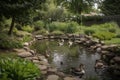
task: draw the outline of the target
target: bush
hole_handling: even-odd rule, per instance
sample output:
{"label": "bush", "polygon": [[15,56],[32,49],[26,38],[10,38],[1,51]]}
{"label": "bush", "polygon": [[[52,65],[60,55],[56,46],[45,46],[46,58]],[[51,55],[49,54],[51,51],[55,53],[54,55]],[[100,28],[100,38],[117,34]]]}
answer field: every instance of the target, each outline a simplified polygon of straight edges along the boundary
{"label": "bush", "polygon": [[21,42],[17,41],[15,38],[10,37],[6,34],[1,34],[0,37],[0,48],[5,49],[9,49],[18,48],[22,48],[23,47]]}
{"label": "bush", "polygon": [[40,72],[36,65],[33,63],[29,61],[23,59],[17,58],[15,59],[11,58],[5,57],[1,59],[0,62],[0,80],[34,80],[38,77],[40,76]]}
{"label": "bush", "polygon": [[67,23],[61,22],[51,22],[53,23],[49,24],[49,27],[48,25],[50,32],[56,31],[54,30],[58,30],[64,32],[65,32],[67,27]]}
{"label": "bush", "polygon": [[114,36],[115,38],[115,34],[110,32],[98,32],[94,34],[93,33],[93,37],[100,38],[98,39],[105,40],[109,40],[113,38]]}
{"label": "bush", "polygon": [[70,22],[70,24],[69,22],[66,30],[66,33],[74,33],[78,31],[78,24],[75,22]]}
{"label": "bush", "polygon": [[22,30],[22,26],[19,24],[18,24],[14,27],[18,29],[16,30]]}
{"label": "bush", "polygon": [[43,21],[36,21],[34,24],[34,30],[37,31],[41,29],[43,29],[43,28],[45,25]]}
{"label": "bush", "polygon": [[37,53],[41,54],[45,54],[47,49],[47,45],[45,44],[42,43],[44,42],[35,42],[29,47],[32,49],[36,49]]}
{"label": "bush", "polygon": [[27,26],[23,26],[22,29],[24,31],[31,32],[35,29],[34,28],[28,25]]}
{"label": "bush", "polygon": [[116,31],[116,29],[115,28],[111,28],[107,30],[109,30],[109,32],[115,33]]}
{"label": "bush", "polygon": [[120,38],[120,33],[116,35],[116,38]]}
{"label": "bush", "polygon": [[39,35],[40,33],[41,35],[45,35],[49,34],[47,30],[43,29],[41,30],[37,31],[33,34]]}
{"label": "bush", "polygon": [[83,32],[87,35],[91,35],[95,33],[95,31],[91,29],[87,29]]}
{"label": "bush", "polygon": [[25,42],[31,41],[32,40],[32,36],[28,35],[26,35],[24,36],[22,41]]}
{"label": "bush", "polygon": [[52,34],[58,36],[64,34],[62,31],[53,31]]}

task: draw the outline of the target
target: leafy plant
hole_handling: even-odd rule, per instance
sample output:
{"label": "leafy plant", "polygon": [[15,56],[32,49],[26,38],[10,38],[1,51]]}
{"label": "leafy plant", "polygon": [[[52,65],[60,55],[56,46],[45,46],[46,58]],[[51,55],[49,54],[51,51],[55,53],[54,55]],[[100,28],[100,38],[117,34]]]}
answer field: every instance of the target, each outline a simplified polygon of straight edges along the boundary
{"label": "leafy plant", "polygon": [[52,34],[55,35],[60,35],[65,34],[61,31],[60,31],[56,30],[58,31],[53,31]]}
{"label": "leafy plant", "polygon": [[0,62],[0,80],[2,79],[3,80],[34,80],[38,77],[40,77],[40,71],[37,66],[33,63],[29,61],[23,59],[17,58],[15,59],[7,57],[5,57],[1,59]]}
{"label": "leafy plant", "polygon": [[12,37],[9,37],[6,33],[5,35],[4,33],[0,35],[0,48],[4,49],[8,49],[19,48],[23,47],[21,42]]}
{"label": "leafy plant", "polygon": [[34,23],[34,27],[35,31],[37,31],[41,29],[43,29],[43,28],[45,25],[43,21],[37,21]]}
{"label": "leafy plant", "polygon": [[91,29],[87,29],[83,32],[87,35],[91,35],[95,33],[95,31]]}
{"label": "leafy plant", "polygon": [[31,32],[35,29],[29,25],[25,25],[27,26],[23,26],[22,29],[24,31]]}
{"label": "leafy plant", "polygon": [[114,36],[115,38],[115,34],[110,32],[98,32],[94,34],[93,33],[93,37],[100,38],[98,39],[105,40],[109,40],[113,38]]}

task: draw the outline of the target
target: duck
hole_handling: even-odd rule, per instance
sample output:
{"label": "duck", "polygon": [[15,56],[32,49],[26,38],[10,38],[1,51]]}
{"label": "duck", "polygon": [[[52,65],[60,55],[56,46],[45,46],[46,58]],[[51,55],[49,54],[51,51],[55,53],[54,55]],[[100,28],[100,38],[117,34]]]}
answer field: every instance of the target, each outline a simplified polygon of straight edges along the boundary
{"label": "duck", "polygon": [[73,42],[69,40],[68,43],[69,47],[72,46]]}
{"label": "duck", "polygon": [[79,78],[82,78],[85,73],[84,66],[84,64],[81,64],[80,63],[79,68],[72,67],[70,71],[72,71],[70,72],[77,76],[79,76]]}
{"label": "duck", "polygon": [[62,40],[58,42],[59,47],[60,46],[64,45],[64,39],[62,39]]}
{"label": "duck", "polygon": [[96,60],[95,63],[95,69],[100,69],[104,68],[105,65],[104,65],[103,61],[99,59],[100,60]]}

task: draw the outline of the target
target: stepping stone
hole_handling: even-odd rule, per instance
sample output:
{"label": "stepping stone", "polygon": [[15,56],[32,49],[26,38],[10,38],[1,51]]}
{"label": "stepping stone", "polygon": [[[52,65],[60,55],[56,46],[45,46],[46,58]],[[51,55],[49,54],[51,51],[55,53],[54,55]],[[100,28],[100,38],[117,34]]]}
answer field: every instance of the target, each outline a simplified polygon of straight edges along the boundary
{"label": "stepping stone", "polygon": [[59,76],[55,75],[48,75],[47,80],[59,80]]}
{"label": "stepping stone", "polygon": [[24,58],[34,56],[29,52],[22,52],[17,54],[19,55],[17,56]]}
{"label": "stepping stone", "polygon": [[47,66],[43,65],[38,65],[39,69],[43,71],[46,70],[47,70]]}
{"label": "stepping stone", "polygon": [[65,77],[64,80],[77,80],[75,78],[69,77]]}

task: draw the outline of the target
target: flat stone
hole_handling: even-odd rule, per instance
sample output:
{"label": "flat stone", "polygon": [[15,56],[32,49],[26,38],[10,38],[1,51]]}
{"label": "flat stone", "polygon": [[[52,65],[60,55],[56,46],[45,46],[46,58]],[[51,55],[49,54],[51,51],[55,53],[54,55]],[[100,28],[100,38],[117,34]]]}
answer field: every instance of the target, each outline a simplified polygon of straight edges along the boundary
{"label": "flat stone", "polygon": [[43,60],[46,59],[45,56],[38,56],[39,60]]}
{"label": "flat stone", "polygon": [[39,64],[40,61],[38,60],[32,60],[33,63]]}
{"label": "flat stone", "polygon": [[59,76],[55,75],[48,75],[47,80],[59,80]]}
{"label": "flat stone", "polygon": [[29,44],[30,43],[27,42],[23,43],[23,46],[29,46]]}
{"label": "flat stone", "polygon": [[39,69],[42,70],[47,70],[47,66],[43,65],[38,65]]}
{"label": "flat stone", "polygon": [[46,73],[47,75],[47,71],[41,71],[41,74],[45,75]]}
{"label": "flat stone", "polygon": [[103,54],[109,54],[111,52],[107,51],[104,50],[100,52]]}
{"label": "flat stone", "polygon": [[28,46],[27,48],[26,45],[23,49],[27,51],[29,51],[30,50]]}
{"label": "flat stone", "polygon": [[39,64],[42,65],[47,65],[45,66],[49,65],[49,63],[45,61],[39,61]]}
{"label": "flat stone", "polygon": [[56,74],[57,75],[61,77],[65,77],[65,74],[62,72],[55,72]]}
{"label": "flat stone", "polygon": [[35,55],[35,51],[33,50],[28,51],[33,55]]}
{"label": "flat stone", "polygon": [[30,57],[33,55],[29,52],[20,52],[22,53],[18,53],[18,56],[23,58]]}
{"label": "flat stone", "polygon": [[120,63],[120,57],[114,57],[113,60],[118,63]]}
{"label": "flat stone", "polygon": [[49,68],[48,71],[48,73],[53,73],[57,72],[57,69],[55,68]]}
{"label": "flat stone", "polygon": [[69,77],[65,77],[64,80],[75,80],[75,78]]}

